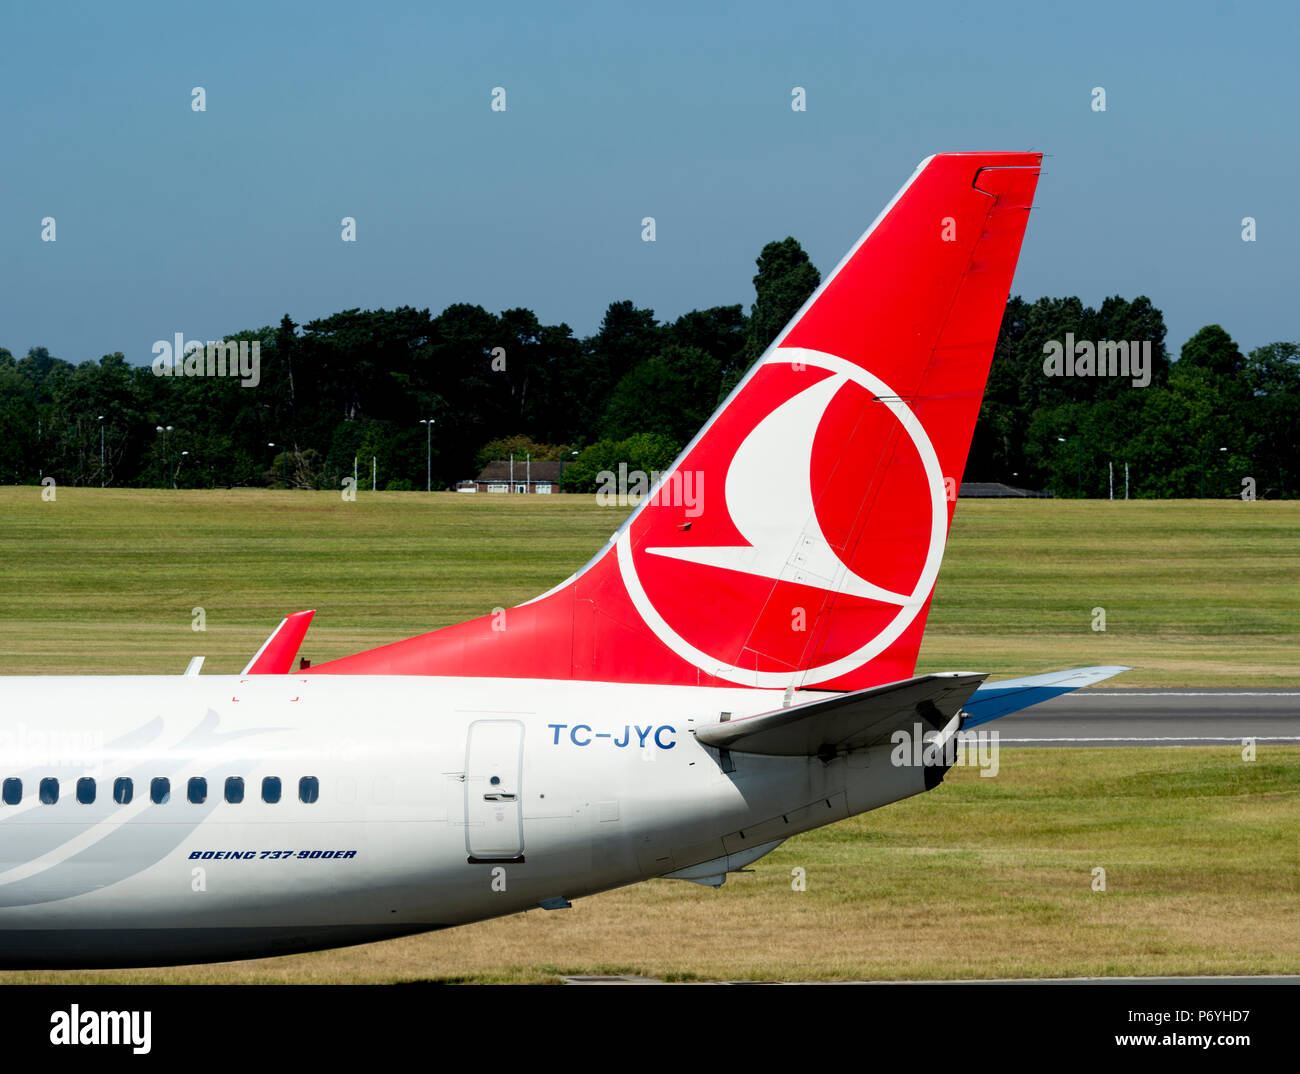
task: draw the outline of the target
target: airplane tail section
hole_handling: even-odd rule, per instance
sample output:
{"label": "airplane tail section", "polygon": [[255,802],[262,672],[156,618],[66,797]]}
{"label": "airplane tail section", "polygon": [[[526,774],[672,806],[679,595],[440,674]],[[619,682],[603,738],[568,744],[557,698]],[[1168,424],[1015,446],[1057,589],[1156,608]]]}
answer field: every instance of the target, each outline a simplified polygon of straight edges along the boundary
{"label": "airplane tail section", "polygon": [[518,608],[315,667],[312,672],[532,677],[675,684],[859,690],[910,678],[912,672],[1042,160],[1035,153],[952,153],[927,158],[600,553],[570,580]]}

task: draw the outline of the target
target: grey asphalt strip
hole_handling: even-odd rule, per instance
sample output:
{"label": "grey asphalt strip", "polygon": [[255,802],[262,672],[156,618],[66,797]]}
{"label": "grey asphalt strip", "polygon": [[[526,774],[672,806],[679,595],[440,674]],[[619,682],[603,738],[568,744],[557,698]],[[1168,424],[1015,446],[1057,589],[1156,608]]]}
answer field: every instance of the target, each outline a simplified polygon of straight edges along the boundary
{"label": "grey asphalt strip", "polygon": [[1239,744],[1251,737],[1261,747],[1271,744],[1300,744],[1300,689],[1180,689],[1086,689],[1062,696],[982,726],[998,731],[999,746],[1078,747],[1131,746],[1203,746]]}

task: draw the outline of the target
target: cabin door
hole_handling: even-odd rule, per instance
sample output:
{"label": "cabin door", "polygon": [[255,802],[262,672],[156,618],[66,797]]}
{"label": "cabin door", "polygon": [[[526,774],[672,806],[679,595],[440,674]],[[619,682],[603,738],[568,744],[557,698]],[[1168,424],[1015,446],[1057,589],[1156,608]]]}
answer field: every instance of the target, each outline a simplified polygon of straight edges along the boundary
{"label": "cabin door", "polygon": [[473,722],[469,727],[465,774],[465,806],[467,851],[471,862],[494,861],[523,862],[522,793],[522,769],[524,726],[520,720],[488,719]]}

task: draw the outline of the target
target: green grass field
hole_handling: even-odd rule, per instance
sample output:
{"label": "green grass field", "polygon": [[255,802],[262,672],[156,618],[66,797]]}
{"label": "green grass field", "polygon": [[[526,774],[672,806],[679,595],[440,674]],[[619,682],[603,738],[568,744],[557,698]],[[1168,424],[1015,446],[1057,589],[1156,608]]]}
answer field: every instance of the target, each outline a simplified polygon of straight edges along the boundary
{"label": "green grass field", "polygon": [[[682,979],[828,979],[1300,972],[1300,748],[1262,746],[1254,763],[1235,749],[1006,750],[996,779],[956,768],[938,791],[793,839],[718,891],[662,880],[579,901],[569,912],[535,912],[442,933],[351,949],[214,967],[62,974],[0,973],[0,981],[337,982],[420,980],[547,981],[562,973],[635,973]],[[284,614],[307,606],[319,610],[302,652],[317,663],[534,597],[583,564],[624,517],[586,497],[504,497],[378,493],[346,503],[332,493],[61,490],[50,504],[33,488],[0,488],[0,674],[180,673],[192,655],[206,655],[205,673],[237,672]],[[1300,669],[1300,503],[964,501],[959,505],[918,670],[975,669],[1008,676],[1095,663],[1130,663],[1121,685],[1297,686]],[[791,890],[794,868],[806,871],[807,891]],[[1096,867],[1106,869],[1107,891],[1091,890]],[[1106,632],[1091,629],[1097,607],[1106,609]],[[204,608],[206,630],[192,630],[195,607]]]}
{"label": "green grass field", "polygon": [[[38,488],[0,488],[0,674],[179,673],[192,655],[206,655],[205,673],[237,673],[285,613],[309,606],[318,610],[302,652],[317,663],[519,603],[547,589],[585,562],[622,521],[625,510],[598,507],[591,496],[509,497],[405,493],[362,494],[351,504],[332,492],[60,490],[56,502],[42,502]],[[960,502],[933,604],[918,671],[966,669],[1013,675],[1099,663],[1132,665],[1122,685],[1289,685],[1300,681],[1300,502],[1027,500]],[[192,630],[195,607],[204,609],[206,630]],[[1094,608],[1105,609],[1106,631],[1094,630]]]}

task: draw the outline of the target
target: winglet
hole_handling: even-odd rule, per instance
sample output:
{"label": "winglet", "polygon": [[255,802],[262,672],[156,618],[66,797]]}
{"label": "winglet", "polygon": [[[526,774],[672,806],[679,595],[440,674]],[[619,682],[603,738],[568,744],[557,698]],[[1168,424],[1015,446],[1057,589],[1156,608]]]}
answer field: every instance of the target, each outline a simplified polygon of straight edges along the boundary
{"label": "winglet", "polygon": [[257,652],[241,674],[245,675],[286,674],[292,670],[292,664],[313,617],[314,609],[293,613],[284,619]]}
{"label": "winglet", "polygon": [[961,728],[967,729],[1085,686],[1089,686],[1132,669],[1124,666],[1096,666],[1055,672],[984,684],[977,689],[964,706],[965,717]]}

